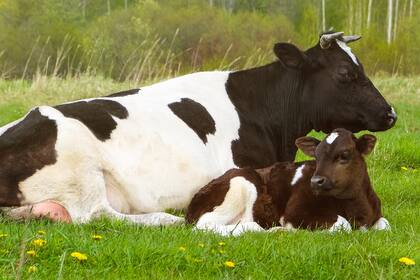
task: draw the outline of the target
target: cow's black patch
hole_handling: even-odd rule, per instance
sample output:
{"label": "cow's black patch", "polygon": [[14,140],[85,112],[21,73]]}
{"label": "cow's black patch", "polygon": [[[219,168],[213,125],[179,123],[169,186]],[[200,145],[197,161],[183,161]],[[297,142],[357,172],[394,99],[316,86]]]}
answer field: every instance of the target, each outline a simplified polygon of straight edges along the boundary
{"label": "cow's black patch", "polygon": [[56,160],[56,156],[55,145],[57,137],[57,127],[55,121],[51,120],[40,113],[37,108],[28,114],[23,120],[6,130],[0,137],[0,206],[20,206],[18,183],[33,175],[38,170],[47,165],[55,164]]}
{"label": "cow's black patch", "polygon": [[214,134],[216,131],[214,119],[212,117],[208,112],[205,107],[191,99],[187,98],[182,98],[180,102],[175,102],[168,105],[174,114],[186,123],[197,135],[203,142],[203,143],[207,143],[207,134]]}
{"label": "cow's black patch", "polygon": [[97,138],[102,141],[109,139],[112,132],[116,127],[117,125],[116,121],[111,117],[113,116],[123,120],[128,117],[128,113],[125,107],[119,103],[111,100],[99,99],[95,99],[90,101],[80,101],[56,106],[55,108],[61,112],[67,117],[76,119],[82,122],[87,127],[88,127]]}
{"label": "cow's black patch", "polygon": [[108,97],[121,97],[129,95],[138,94],[140,90],[141,89],[132,89],[130,90],[122,91],[105,96]]}

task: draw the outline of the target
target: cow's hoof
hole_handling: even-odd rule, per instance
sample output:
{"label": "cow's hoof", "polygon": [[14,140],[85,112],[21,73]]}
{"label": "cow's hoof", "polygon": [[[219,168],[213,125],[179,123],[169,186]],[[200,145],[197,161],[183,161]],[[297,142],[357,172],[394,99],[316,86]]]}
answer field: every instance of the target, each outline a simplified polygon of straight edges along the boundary
{"label": "cow's hoof", "polygon": [[345,231],[348,232],[352,230],[351,224],[343,217],[339,215],[338,214],[337,220],[331,227],[329,230],[331,232]]}
{"label": "cow's hoof", "polygon": [[390,230],[391,228],[389,223],[388,220],[383,217],[381,217],[372,227],[373,230]]}

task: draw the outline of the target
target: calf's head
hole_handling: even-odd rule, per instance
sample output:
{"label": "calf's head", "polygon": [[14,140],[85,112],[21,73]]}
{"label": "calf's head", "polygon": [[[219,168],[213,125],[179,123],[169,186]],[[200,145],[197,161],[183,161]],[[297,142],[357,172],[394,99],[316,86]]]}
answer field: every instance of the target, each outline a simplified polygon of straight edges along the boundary
{"label": "calf's head", "polygon": [[336,129],[321,142],[313,137],[301,137],[296,140],[296,144],[307,156],[315,157],[316,161],[316,169],[311,179],[311,188],[314,194],[319,195],[326,195],[344,199],[351,198],[355,196],[360,190],[363,181],[367,175],[367,171],[363,156],[369,154],[374,148],[376,141],[375,135],[365,134],[357,139],[350,131],[343,129]]}
{"label": "calf's head", "polygon": [[361,130],[382,131],[389,129],[395,124],[397,116],[394,110],[385,100],[367,76],[361,63],[346,44],[360,39],[360,36],[343,36],[343,32],[323,33],[317,45],[303,52],[293,45],[288,43],[279,43],[275,45],[274,51],[283,65],[291,71],[300,71],[303,76],[303,93],[301,101],[312,126],[315,130],[330,133],[334,128],[341,127],[357,132]]}

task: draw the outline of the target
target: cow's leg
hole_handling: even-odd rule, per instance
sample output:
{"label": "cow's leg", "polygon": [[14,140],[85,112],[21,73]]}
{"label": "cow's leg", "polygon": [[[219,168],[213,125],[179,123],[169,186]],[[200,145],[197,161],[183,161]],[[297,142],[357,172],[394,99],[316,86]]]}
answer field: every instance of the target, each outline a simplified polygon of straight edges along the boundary
{"label": "cow's leg", "polygon": [[388,220],[383,217],[382,217],[375,222],[375,223],[371,228],[371,229],[376,230],[391,230],[391,227],[388,221]]}
{"label": "cow's leg", "polygon": [[95,215],[96,216],[104,215],[111,218],[115,218],[120,220],[124,220],[138,224],[150,226],[168,225],[179,224],[184,223],[184,218],[173,215],[163,212],[159,212],[140,214],[133,215],[129,214],[124,214],[116,211],[110,206],[105,206],[102,210],[97,212]]}
{"label": "cow's leg", "polygon": [[6,215],[13,219],[19,219],[17,220],[23,219],[42,218],[46,218],[54,221],[70,223],[72,220],[67,210],[59,203],[55,201],[44,201],[32,205],[28,205],[16,208],[11,209],[6,211]]}
{"label": "cow's leg", "polygon": [[256,189],[254,185],[243,177],[236,177],[231,179],[229,189],[222,204],[218,206],[211,212],[206,213],[202,216],[201,216],[196,225],[197,229],[212,231],[221,235],[239,235],[247,231],[261,231],[263,230],[258,224],[253,221],[252,209],[257,197]]}

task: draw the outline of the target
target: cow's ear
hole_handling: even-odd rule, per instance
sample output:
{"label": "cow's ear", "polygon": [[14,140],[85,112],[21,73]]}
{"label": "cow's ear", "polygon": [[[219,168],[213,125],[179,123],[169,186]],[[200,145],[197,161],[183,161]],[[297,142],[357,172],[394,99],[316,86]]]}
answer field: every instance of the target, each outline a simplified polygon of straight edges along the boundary
{"label": "cow's ear", "polygon": [[311,137],[307,136],[305,137],[301,137],[297,139],[296,138],[295,144],[304,154],[311,157],[315,157],[315,152],[316,148],[320,142],[318,139]]}
{"label": "cow's ear", "polygon": [[365,155],[370,154],[372,150],[373,150],[376,143],[376,138],[374,135],[368,134],[364,134],[366,135],[363,135],[357,139],[357,145],[356,143],[357,148],[360,153]]}
{"label": "cow's ear", "polygon": [[274,45],[274,52],[275,54],[279,59],[282,63],[284,65],[287,67],[296,68],[300,68],[304,65],[307,60],[307,57],[305,53],[304,53],[294,45],[293,44],[285,43],[278,43]]}

